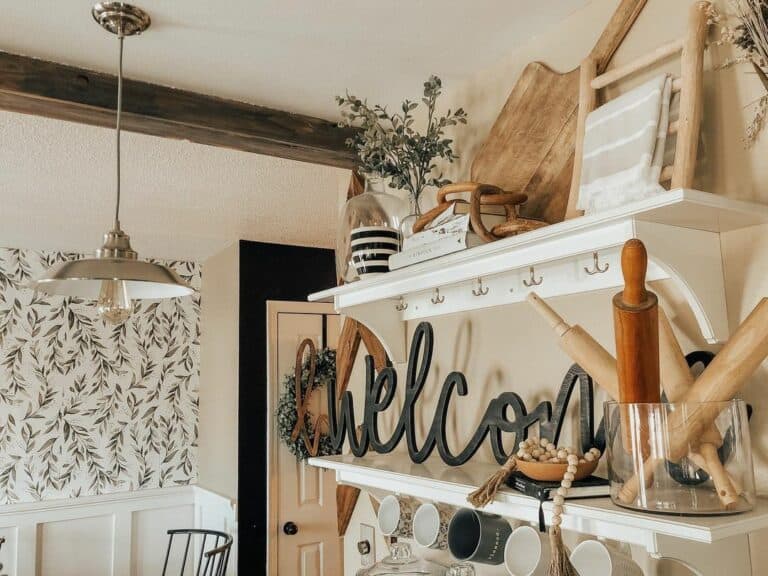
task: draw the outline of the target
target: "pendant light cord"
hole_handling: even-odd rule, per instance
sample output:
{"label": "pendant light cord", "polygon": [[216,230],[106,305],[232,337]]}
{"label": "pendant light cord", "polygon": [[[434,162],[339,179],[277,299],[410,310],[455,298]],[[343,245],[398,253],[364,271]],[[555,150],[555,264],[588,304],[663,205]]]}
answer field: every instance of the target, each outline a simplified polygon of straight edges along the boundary
{"label": "pendant light cord", "polygon": [[122,33],[122,28],[118,31],[119,49],[118,86],[116,124],[116,151],[117,155],[116,170],[116,197],[115,220],[114,226],[115,230],[120,230],[120,222],[119,217],[121,193],[121,122],[122,100],[123,62],[123,45],[124,37]]}

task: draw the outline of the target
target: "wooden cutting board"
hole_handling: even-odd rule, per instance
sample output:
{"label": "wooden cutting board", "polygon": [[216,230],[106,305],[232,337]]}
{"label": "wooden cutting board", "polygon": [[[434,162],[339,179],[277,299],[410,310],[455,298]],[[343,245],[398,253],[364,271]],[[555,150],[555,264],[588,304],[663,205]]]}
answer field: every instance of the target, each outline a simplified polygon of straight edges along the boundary
{"label": "wooden cutting board", "polygon": [[[525,67],[481,149],[474,159],[471,168],[471,180],[495,185],[509,191],[527,193],[530,199],[520,210],[522,216],[542,219],[550,223],[564,220],[568,203],[573,165],[579,93],[579,67],[567,73],[559,73],[539,62],[533,62]],[[596,62],[597,74],[604,72],[610,60],[645,5],[646,0],[622,0],[589,56]]]}

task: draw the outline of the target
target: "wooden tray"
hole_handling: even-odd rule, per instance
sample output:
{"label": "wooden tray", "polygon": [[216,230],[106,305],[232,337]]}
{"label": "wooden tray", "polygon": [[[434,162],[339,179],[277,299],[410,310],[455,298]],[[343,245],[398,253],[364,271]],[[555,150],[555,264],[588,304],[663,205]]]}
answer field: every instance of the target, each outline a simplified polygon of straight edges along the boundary
{"label": "wooden tray", "polygon": [[[557,463],[535,462],[521,460],[517,460],[517,469],[530,479],[534,480],[552,482],[558,482],[562,480],[567,468],[568,464],[564,463]],[[598,466],[599,460],[577,464],[577,470],[574,476],[574,480],[580,480],[585,478],[592,474]]]}

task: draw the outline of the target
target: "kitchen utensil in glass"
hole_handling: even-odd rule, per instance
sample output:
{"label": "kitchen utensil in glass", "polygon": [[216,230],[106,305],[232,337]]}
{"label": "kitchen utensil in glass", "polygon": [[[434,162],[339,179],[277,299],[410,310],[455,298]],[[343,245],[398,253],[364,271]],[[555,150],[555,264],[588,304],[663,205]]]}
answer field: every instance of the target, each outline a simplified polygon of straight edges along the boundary
{"label": "kitchen utensil in glass", "polygon": [[606,445],[611,499],[618,505],[639,510],[680,515],[704,515],[729,514],[751,510],[756,502],[753,466],[746,404],[741,399],[727,402],[693,403],[642,403],[622,404],[611,402],[605,405]]}
{"label": "kitchen utensil in glass", "polygon": [[477,562],[486,564],[497,565],[504,562],[504,549],[506,541],[512,532],[512,526],[501,516],[464,508],[455,513],[449,525],[448,534],[448,547],[455,560]]}

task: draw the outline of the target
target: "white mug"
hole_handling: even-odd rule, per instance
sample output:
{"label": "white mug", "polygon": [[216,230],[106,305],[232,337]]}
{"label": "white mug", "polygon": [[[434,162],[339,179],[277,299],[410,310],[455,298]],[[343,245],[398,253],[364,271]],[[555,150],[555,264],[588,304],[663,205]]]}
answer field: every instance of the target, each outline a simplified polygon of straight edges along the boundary
{"label": "white mug", "polygon": [[570,555],[570,561],[579,574],[587,574],[591,576],[644,576],[641,568],[628,556],[618,551],[612,549],[597,540],[588,540],[579,544]]}
{"label": "white mug", "polygon": [[[513,576],[546,576],[549,568],[551,553],[547,535],[529,526],[525,525],[515,529],[507,541],[504,553],[504,561],[507,572]],[[591,575],[591,573],[583,573]]]}
{"label": "white mug", "polygon": [[377,519],[379,528],[385,536],[393,536],[405,538],[413,538],[413,518],[416,507],[416,501],[408,497],[399,497],[392,495],[388,495],[382,499],[378,510]]}
{"label": "white mug", "polygon": [[429,503],[424,503],[417,509],[413,519],[413,532],[415,541],[421,546],[428,548],[439,549],[443,550],[448,548],[448,527],[455,510],[451,507]]}

